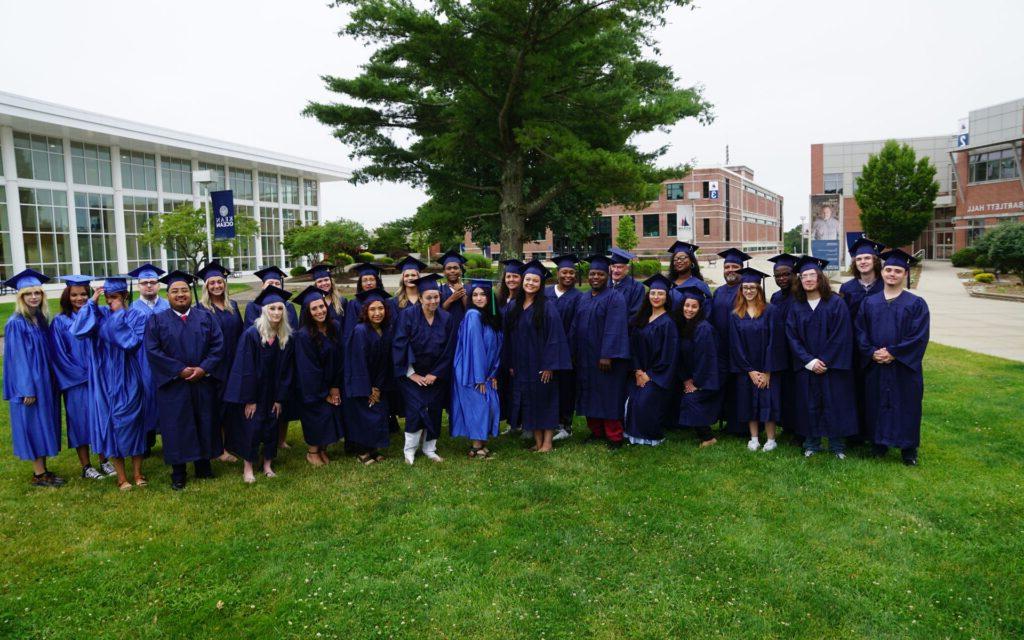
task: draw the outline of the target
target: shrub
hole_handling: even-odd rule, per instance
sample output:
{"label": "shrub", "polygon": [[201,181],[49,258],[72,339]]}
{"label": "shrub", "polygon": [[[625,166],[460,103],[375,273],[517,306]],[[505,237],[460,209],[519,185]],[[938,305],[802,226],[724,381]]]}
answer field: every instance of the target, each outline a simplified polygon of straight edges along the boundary
{"label": "shrub", "polygon": [[975,274],[974,279],[976,282],[989,284],[994,282],[995,278],[994,274],[988,273],[980,273],[976,275]]}
{"label": "shrub", "polygon": [[379,263],[386,265],[393,265],[395,261],[394,259],[388,256],[383,256],[379,261]]}
{"label": "shrub", "polygon": [[971,270],[972,275],[977,275],[983,273],[987,272],[986,271],[985,269],[978,267],[976,267],[972,269]]}
{"label": "shrub", "polygon": [[472,268],[466,270],[465,275],[467,278],[482,279],[494,280],[497,275],[496,269],[490,268]]}
{"label": "shrub", "polygon": [[360,252],[357,256],[360,262],[373,262],[375,258],[373,254],[368,252]]}
{"label": "shrub", "polygon": [[587,261],[580,261],[577,265],[577,273],[580,274],[580,278],[579,278],[581,282],[586,282],[586,280],[590,270],[590,263]]}
{"label": "shrub", "polygon": [[955,252],[951,256],[951,262],[954,267],[967,267],[975,264],[978,256],[978,252],[976,248],[972,247],[966,247]]}
{"label": "shrub", "polygon": [[338,253],[333,256],[333,262],[340,266],[344,266],[349,265],[354,263],[354,259],[349,254],[345,253]]}
{"label": "shrub", "polygon": [[481,254],[469,254],[465,256],[467,260],[466,267],[468,269],[489,269],[492,265],[491,259]]}
{"label": "shrub", "polygon": [[300,266],[293,267],[290,271],[291,277],[295,277],[305,275],[307,271],[306,267],[299,265]]}
{"label": "shrub", "polygon": [[655,259],[642,259],[633,262],[632,269],[633,276],[640,276],[645,277],[653,275],[661,271],[661,264],[659,260]]}

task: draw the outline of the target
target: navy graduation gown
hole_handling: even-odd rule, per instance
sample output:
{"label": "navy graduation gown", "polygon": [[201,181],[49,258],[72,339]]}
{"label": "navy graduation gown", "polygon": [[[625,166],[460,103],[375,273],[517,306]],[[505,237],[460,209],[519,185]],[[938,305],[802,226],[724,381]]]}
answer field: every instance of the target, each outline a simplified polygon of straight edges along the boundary
{"label": "navy graduation gown", "polygon": [[[420,306],[410,306],[399,315],[392,343],[393,373],[398,382],[404,403],[406,421],[405,428],[406,433],[415,433],[426,429],[426,441],[435,440],[440,436],[442,412],[447,398],[457,328],[453,326],[450,314],[438,308],[432,324],[427,322]],[[431,386],[421,387],[407,377],[410,368],[419,375],[433,374],[437,379]]]}
{"label": "navy graduation gown", "polygon": [[[599,292],[584,294],[579,300],[570,333],[570,346],[577,379],[576,411],[588,418],[615,420],[623,420],[630,365],[630,355],[626,304],[623,297],[607,288]],[[611,371],[603,372],[598,369],[599,359],[612,359]]]}
{"label": "navy graduation gown", "polygon": [[[5,324],[3,370],[4,400],[9,401],[10,420],[14,455],[23,460],[54,456],[60,451],[61,424],[59,399],[50,366],[50,347],[46,320],[41,314],[37,315],[38,324],[31,322],[15,311]],[[22,402],[24,397],[35,397],[35,402],[28,406]]]}
{"label": "navy graduation gown", "polygon": [[[475,309],[469,309],[459,330],[454,356],[452,383],[452,398],[450,420],[452,437],[464,437],[474,440],[486,440],[497,436],[500,416],[500,404],[497,390],[492,386],[491,381],[496,379],[500,363],[503,339],[502,334],[481,322],[481,312]],[[485,384],[485,393],[479,393],[478,384]]]}
{"label": "navy graduation gown", "polygon": [[[226,404],[223,400],[224,388],[236,354],[238,341],[245,326],[236,301],[230,300],[229,308],[221,309],[216,306],[212,309],[202,308],[212,314],[221,330],[224,344],[224,351],[215,378],[217,385],[217,417],[224,431],[230,432],[231,427],[229,423],[237,417],[237,412],[227,410]],[[214,446],[224,446],[223,442]]]}
{"label": "navy graduation gown", "polygon": [[681,389],[686,380],[692,380],[697,389],[694,393],[681,393],[677,422],[680,427],[706,427],[717,421],[720,402],[721,373],[718,358],[717,336],[713,328],[707,320],[702,320],[695,328],[691,338],[679,338],[677,379]]}
{"label": "navy graduation gown", "polygon": [[50,335],[52,347],[51,363],[55,379],[63,397],[68,447],[73,448],[90,445],[91,405],[88,386],[89,374],[89,363],[92,358],[93,344],[91,340],[75,338],[70,331],[74,317],[61,314],[53,318],[50,327]]}
{"label": "navy graduation gown", "polygon": [[[152,376],[148,360],[148,356],[145,348],[140,348],[136,352],[140,367],[140,375],[143,382],[145,399],[144,412],[144,421],[147,432],[158,431],[158,408],[156,402],[156,389],[152,382]],[[171,308],[169,302],[164,298],[158,296],[153,306],[148,305],[142,298],[137,299],[129,306],[130,310],[145,317],[147,321],[137,328],[144,332],[146,323],[154,315]]]}
{"label": "navy graduation gown", "polygon": [[[507,366],[509,387],[507,416],[510,426],[530,431],[535,430],[556,429],[559,423],[559,387],[556,381],[561,372],[572,367],[569,348],[561,320],[555,305],[545,300],[543,330],[534,327],[534,316],[539,306],[535,303],[522,311],[515,323],[508,322],[508,310],[504,327],[503,366]],[[546,370],[554,372],[552,381],[546,383],[541,382],[540,373]]]}
{"label": "navy graduation gown", "polygon": [[[876,278],[866,290],[856,277],[843,283],[840,287],[839,291],[849,311],[851,323],[855,322],[858,316],[860,308],[865,300],[882,292],[884,288],[884,283],[880,278]],[[855,391],[855,399],[858,413],[859,435],[866,440],[871,440],[871,430],[866,418],[867,414],[865,402],[865,378],[866,370],[860,367],[855,367],[854,371]],[[854,351],[858,351],[857,338],[855,334],[854,339]]]}
{"label": "navy graduation gown", "polygon": [[[335,295],[339,301],[340,313],[333,304],[327,303],[328,320],[339,323],[339,325],[343,327],[348,314],[350,302],[346,298],[335,293]],[[307,310],[305,306],[301,306],[298,315],[298,326],[304,326]]]}
{"label": "navy graduation gown", "polygon": [[[452,317],[455,327],[461,326],[462,321],[466,314],[468,304],[471,293],[467,286],[466,295],[461,301],[453,303],[447,309],[441,308],[449,313]],[[454,291],[446,281],[440,285],[441,306],[446,300],[453,295]]]}
{"label": "navy graduation gown", "polygon": [[[389,406],[387,396],[384,392],[385,385],[391,378],[392,369],[390,351],[391,339],[386,331],[379,334],[367,323],[358,323],[346,339],[342,354],[344,358],[343,375],[343,401],[342,405],[346,426],[346,441],[374,449],[386,448],[389,444],[388,427]],[[368,399],[374,387],[381,390],[381,400],[370,407]]]}
{"label": "navy graduation gown", "polygon": [[[211,314],[202,309],[191,309],[185,322],[171,308],[150,317],[145,326],[145,346],[158,406],[158,424],[162,438],[165,463],[172,465],[209,459],[218,456],[223,451],[216,448],[215,430],[219,427],[216,416],[217,380],[213,377],[223,355],[223,338],[218,324]],[[179,377],[179,373],[188,366],[199,366],[208,374],[201,379],[189,383]]]}
{"label": "navy graduation gown", "polygon": [[[556,292],[554,285],[548,285],[544,291],[547,299],[555,303],[562,321],[565,334],[569,335],[573,318],[579,301],[584,294],[579,289],[575,287],[566,291],[559,297]],[[575,371],[570,369],[562,371],[558,376],[559,392],[559,412],[560,424],[571,425],[575,404]]]}
{"label": "navy graduation gown", "polygon": [[625,433],[632,441],[642,441],[647,444],[656,443],[665,438],[665,428],[676,420],[676,408],[672,406],[673,390],[677,385],[676,374],[676,357],[678,349],[678,332],[675,324],[667,312],[644,326],[633,330],[630,340],[632,370],[643,370],[651,379],[643,388],[637,386],[634,377],[629,380]]}
{"label": "navy graduation gown", "polygon": [[729,339],[729,320],[740,285],[729,285],[725,284],[715,289],[712,300],[710,314],[708,319],[715,329],[718,347],[718,359],[721,373],[722,395],[721,394],[722,405],[719,410],[719,419],[726,421],[725,432],[736,435],[744,435],[748,433],[747,425],[739,423],[734,414],[735,392],[735,381],[733,376],[729,375],[730,352]]}
{"label": "navy graduation gown", "polygon": [[342,371],[342,344],[340,340],[341,328],[337,321],[328,321],[333,323],[336,333],[333,339],[326,335],[312,335],[305,325],[292,335],[295,344],[294,371],[295,392],[302,398],[298,406],[304,438],[308,445],[322,447],[338,442],[344,437],[342,407],[325,402],[332,388],[340,390],[343,386]]}
{"label": "navy graduation gown", "polygon": [[[776,334],[775,308],[769,304],[757,319],[745,315],[741,318],[734,313],[730,314],[730,371],[734,380],[735,389],[733,410],[735,418],[739,423],[778,421],[781,414],[781,385],[775,373],[778,368],[788,368],[788,361],[776,365],[774,361],[774,341],[785,338]],[[756,388],[748,375],[751,370],[770,373],[769,387],[763,389]]]}
{"label": "navy graduation gown", "polygon": [[608,287],[621,295],[626,304],[627,315],[627,319],[631,319],[639,312],[646,294],[646,290],[643,284],[637,281],[631,275],[627,275],[616,284],[609,276]]}
{"label": "navy graduation gown", "polygon": [[[845,305],[838,296],[833,295],[827,300],[821,299],[816,309],[812,309],[808,303],[794,300],[787,318],[786,330],[792,356],[792,367],[795,372],[795,391],[798,409],[798,433],[808,437],[846,437],[857,433],[858,427],[854,396],[852,330],[848,312]],[[824,362],[828,370],[823,374],[815,374],[804,366],[816,357]]]}
{"label": "navy graduation gown", "polygon": [[[245,328],[251,327],[259,316],[260,317],[262,310],[262,305],[250,301],[246,306],[244,317],[244,322]],[[286,314],[289,324],[294,332],[299,326],[298,317],[294,305],[289,302],[285,302]]]}
{"label": "navy graduation gown", "polygon": [[685,287],[695,287],[701,290],[709,300],[713,296],[709,286],[702,280],[694,276],[690,276],[680,284],[673,283],[673,287],[669,292],[670,299],[672,303],[672,309],[679,309],[683,301],[682,293],[678,290]]}
{"label": "navy graduation gown", "polygon": [[[867,298],[861,306],[856,323],[859,357],[865,380],[865,403],[868,427],[876,444],[904,449],[919,447],[923,392],[922,360],[929,340],[930,318],[928,307],[925,300],[905,290],[893,300],[886,300],[884,294]],[[880,364],[871,359],[875,350],[885,347],[896,360],[888,364]]]}
{"label": "navy graduation gown", "polygon": [[795,393],[795,375],[791,366],[791,357],[788,340],[786,336],[786,320],[793,302],[794,298],[790,291],[780,291],[775,292],[771,297],[770,302],[775,311],[774,318],[775,341],[773,339],[773,364],[776,369],[772,378],[772,384],[780,384],[781,401],[780,422],[786,429],[797,433],[796,405],[797,401]]}
{"label": "navy graduation gown", "polygon": [[225,387],[224,400],[237,406],[239,412],[243,412],[245,404],[256,403],[256,409],[251,418],[247,418],[241,413],[238,420],[232,422],[235,429],[229,436],[228,449],[252,464],[258,462],[261,443],[265,459],[276,458],[278,434],[277,426],[278,418],[273,412],[273,403],[284,403],[292,388],[294,336],[282,347],[278,340],[271,344],[265,344],[257,328],[253,326],[246,329],[240,338],[232,368]]}

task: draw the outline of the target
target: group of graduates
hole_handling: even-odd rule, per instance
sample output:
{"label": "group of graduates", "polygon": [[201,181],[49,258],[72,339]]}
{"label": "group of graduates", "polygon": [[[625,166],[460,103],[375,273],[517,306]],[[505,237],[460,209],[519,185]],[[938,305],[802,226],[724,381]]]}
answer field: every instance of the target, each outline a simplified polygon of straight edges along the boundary
{"label": "group of graduates", "polygon": [[42,273],[26,269],[6,282],[17,291],[16,310],[5,326],[4,399],[9,401],[15,456],[34,462],[33,486],[57,487],[66,483],[45,465],[61,449],[62,398],[69,446],[76,449],[85,479],[116,475],[121,490],[148,484],[141,467],[159,433],[174,490],[185,488],[189,462],[197,478],[213,477],[211,460],[243,461],[243,481],[253,483],[258,472],[270,477],[291,420],[300,420],[310,465],[329,464],[327,447],[339,442],[365,466],[381,462],[392,433],[404,431],[403,459],[413,465],[418,452],[437,463],[443,412],[448,413],[451,437],[468,439],[470,459],[491,459],[488,442],[498,436],[502,419],[541,453],[571,435],[573,415],[585,416],[591,439],[610,446],[662,444],[669,428],[691,429],[704,447],[717,443],[712,425],[722,422],[724,432],[749,436],[749,450],[775,450],[777,429],[782,424],[809,457],[823,448],[823,438],[837,458],[845,458],[845,439],[856,436],[882,457],[890,447],[899,448],[906,464],[917,464],[923,390],[921,362],[928,342],[928,305],[905,288],[913,257],[862,238],[852,248],[854,277],[834,294],[820,258],[783,254],[770,258],[779,290],[767,301],[763,285],[766,274],[743,265],[751,257],[735,248],[721,252],[725,283],[712,293],[699,271],[695,244],[675,242],[668,276],[657,274],[640,283],[629,275],[631,254],[622,250],[586,257],[588,290],[578,288],[578,256],[556,256],[554,277],[541,261],[504,260],[501,283],[463,278],[465,258],[453,250],[441,256],[442,277],[411,256],[397,263],[403,282],[393,297],[384,290],[377,265],[357,264],[357,294],[350,300],[338,295],[328,263],[312,267],[313,284],[294,296],[284,289],[284,273],[275,266],[256,271],[263,289],[242,315],[227,286],[228,269],[213,260],[194,275],[145,265],[92,290],[90,276],[62,276],[61,314],[48,321]]}

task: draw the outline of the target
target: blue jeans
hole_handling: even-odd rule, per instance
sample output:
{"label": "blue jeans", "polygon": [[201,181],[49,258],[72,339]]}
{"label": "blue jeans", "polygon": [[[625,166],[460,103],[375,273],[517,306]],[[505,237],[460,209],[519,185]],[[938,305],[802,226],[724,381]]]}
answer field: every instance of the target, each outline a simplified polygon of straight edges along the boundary
{"label": "blue jeans", "polygon": [[[804,450],[809,450],[815,452],[819,452],[823,450],[822,437],[811,437],[809,436],[805,438],[804,446]],[[841,437],[829,437],[829,450],[833,453],[845,453],[845,440]]]}

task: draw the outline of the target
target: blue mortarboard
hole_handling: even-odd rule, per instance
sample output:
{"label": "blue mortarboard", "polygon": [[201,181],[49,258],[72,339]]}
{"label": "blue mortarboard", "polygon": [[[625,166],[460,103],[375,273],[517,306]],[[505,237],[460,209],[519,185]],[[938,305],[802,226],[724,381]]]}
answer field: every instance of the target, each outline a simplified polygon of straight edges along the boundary
{"label": "blue mortarboard", "polygon": [[441,276],[435,273],[429,273],[413,281],[419,292],[421,294],[427,291],[435,290],[439,290],[438,280],[440,280]]}
{"label": "blue mortarboard", "polygon": [[629,252],[619,248],[614,247],[610,249],[611,259],[608,261],[612,264],[628,264],[630,260],[634,259],[636,256]]}
{"label": "blue mortarboard", "polygon": [[217,260],[213,260],[197,272],[196,276],[205,282],[207,280],[214,277],[219,277],[224,278],[232,272],[221,264]]}
{"label": "blue mortarboard", "polygon": [[756,269],[748,267],[746,267],[739,270],[738,272],[741,278],[741,283],[752,283],[761,284],[764,278],[768,277],[768,275]]}
{"label": "blue mortarboard", "polygon": [[411,256],[406,256],[396,263],[396,268],[401,272],[408,270],[424,271],[428,266],[421,261]]}
{"label": "blue mortarboard", "polygon": [[290,298],[292,294],[274,285],[270,285],[262,290],[258,296],[253,301],[260,306],[265,306],[270,304],[279,302],[284,303]]}
{"label": "blue mortarboard", "polygon": [[723,258],[723,262],[727,264],[732,263],[741,265],[746,261],[751,259],[751,256],[742,251],[735,248],[728,248],[718,253],[717,255]]}
{"label": "blue mortarboard", "polygon": [[49,281],[49,277],[39,272],[32,269],[25,269],[12,277],[4,283],[8,286],[17,290],[25,288],[39,286]]}
{"label": "blue mortarboard", "polygon": [[919,261],[902,249],[896,248],[884,252],[880,255],[883,261],[883,266],[899,266],[906,270],[912,265]]}
{"label": "blue mortarboard", "polygon": [[809,269],[816,269],[823,270],[828,266],[828,261],[820,258],[804,255],[799,258],[796,264],[796,270],[800,273]]}
{"label": "blue mortarboard", "polygon": [[698,287],[694,286],[681,286],[674,289],[681,294],[683,300],[690,299],[696,300],[703,306],[707,300],[707,298],[704,291]]}
{"label": "blue mortarboard", "polygon": [[184,282],[191,286],[194,281],[194,277],[186,272],[179,270],[173,270],[159,279],[159,281],[169,286],[176,282]]}
{"label": "blue mortarboard", "polygon": [[468,261],[457,251],[453,250],[449,250],[438,258],[437,262],[444,266],[452,262],[457,262],[460,266],[463,265]]}
{"label": "blue mortarboard", "polygon": [[382,289],[378,288],[369,290],[361,291],[356,294],[356,298],[365,306],[374,300],[378,300],[382,302],[391,297],[387,292]]}
{"label": "blue mortarboard", "polygon": [[110,294],[128,291],[128,285],[127,276],[113,276],[107,278],[104,282],[104,294]]}
{"label": "blue mortarboard", "polygon": [[57,277],[65,282],[67,286],[89,286],[90,282],[96,278],[86,275],[70,274],[72,275],[62,275]]}
{"label": "blue mortarboard", "polygon": [[309,269],[313,280],[331,277],[331,271],[335,268],[334,265],[327,263],[321,263],[314,265]]}
{"label": "blue mortarboard", "polygon": [[610,263],[610,261],[608,257],[602,254],[594,254],[584,259],[590,263],[590,270],[598,270],[608,272]]}
{"label": "blue mortarboard", "polygon": [[552,258],[552,260],[556,265],[557,269],[570,268],[575,268],[575,266],[579,261],[578,257],[574,254],[563,254]]}
{"label": "blue mortarboard", "polygon": [[286,275],[278,266],[268,266],[262,268],[253,273],[262,281],[265,282],[269,280],[276,280],[283,283]]}
{"label": "blue mortarboard", "polygon": [[494,284],[491,280],[483,279],[471,279],[468,289],[470,293],[477,288],[482,288],[490,292],[493,288]]}
{"label": "blue mortarboard", "polygon": [[873,241],[863,236],[854,241],[849,247],[851,256],[857,256],[863,254],[878,255],[884,249],[884,245]]}
{"label": "blue mortarboard", "polygon": [[511,273],[519,275],[522,275],[523,269],[525,265],[522,261],[513,258],[500,261],[500,262],[505,268],[505,273]]}
{"label": "blue mortarboard", "polygon": [[673,255],[677,253],[685,253],[689,255],[693,258],[700,246],[681,241],[676,241],[668,250],[669,253]]}
{"label": "blue mortarboard", "polygon": [[787,253],[782,253],[767,259],[768,261],[773,263],[776,268],[784,266],[794,267],[799,259],[798,257]]}
{"label": "blue mortarboard", "polygon": [[367,275],[380,276],[380,269],[374,264],[363,262],[352,268],[361,277]]}
{"label": "blue mortarboard", "polygon": [[541,279],[542,282],[551,277],[551,273],[543,264],[540,260],[532,260],[524,265],[523,274],[524,276],[529,274],[538,275]]}
{"label": "blue mortarboard", "polygon": [[324,300],[324,293],[314,285],[310,285],[295,296],[295,302],[302,306],[305,306],[316,300]]}
{"label": "blue mortarboard", "polygon": [[139,280],[144,279],[158,279],[166,273],[164,270],[149,263],[146,263],[132,270],[127,274]]}
{"label": "blue mortarboard", "polygon": [[651,276],[642,283],[647,286],[652,290],[657,289],[666,291],[666,292],[672,289],[674,285],[668,278],[661,274],[658,273]]}

